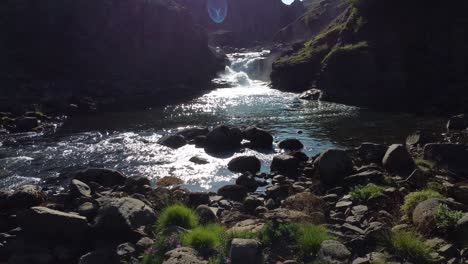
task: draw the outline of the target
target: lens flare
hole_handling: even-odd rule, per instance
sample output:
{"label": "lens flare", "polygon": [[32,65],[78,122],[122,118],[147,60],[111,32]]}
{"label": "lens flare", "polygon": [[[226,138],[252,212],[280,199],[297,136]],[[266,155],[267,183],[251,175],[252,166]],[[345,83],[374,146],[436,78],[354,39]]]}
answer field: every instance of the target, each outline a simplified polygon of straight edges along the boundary
{"label": "lens flare", "polygon": [[209,15],[213,22],[218,23],[218,24],[223,22],[227,16],[228,8],[227,0],[208,0],[207,3],[207,10]]}

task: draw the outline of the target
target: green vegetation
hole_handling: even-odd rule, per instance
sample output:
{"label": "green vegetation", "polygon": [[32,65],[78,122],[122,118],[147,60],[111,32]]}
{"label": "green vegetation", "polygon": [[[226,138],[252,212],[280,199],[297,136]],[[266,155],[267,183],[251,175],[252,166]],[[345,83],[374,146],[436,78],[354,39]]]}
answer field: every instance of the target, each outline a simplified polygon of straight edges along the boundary
{"label": "green vegetation", "polygon": [[169,226],[178,226],[182,227],[186,229],[190,229],[195,228],[198,224],[198,217],[195,212],[191,209],[183,205],[179,204],[175,204],[164,209],[161,214],[158,221],[157,226],[157,230],[159,231],[163,230]]}
{"label": "green vegetation", "polygon": [[297,244],[299,249],[303,254],[316,253],[320,248],[320,246],[323,241],[331,239],[331,237],[328,233],[326,228],[322,226],[319,226],[311,224],[303,224],[305,225],[300,225],[298,231],[300,232],[297,236]]}
{"label": "green vegetation", "polygon": [[452,210],[446,205],[445,204],[441,204],[438,208],[436,216],[436,224],[438,229],[442,232],[452,231],[456,225],[457,221],[462,218],[464,214],[463,213],[462,211]]}
{"label": "green vegetation", "polygon": [[385,187],[376,185],[371,183],[364,186],[358,186],[352,189],[350,193],[351,197],[353,200],[364,201],[369,199],[370,198],[376,197],[383,194]]}
{"label": "green vegetation", "polygon": [[163,236],[159,236],[156,240],[154,244],[149,250],[149,251],[144,254],[142,261],[143,264],[159,264],[163,262],[165,253],[180,246],[179,236],[174,234],[175,235],[167,236],[169,237]]}
{"label": "green vegetation", "polygon": [[441,192],[444,190],[444,186],[441,184],[437,182],[428,182],[426,186],[426,189],[432,190],[440,193]]}
{"label": "green vegetation", "polygon": [[268,222],[262,229],[259,234],[260,239],[263,244],[268,245],[274,243],[274,241],[294,241],[299,231],[299,228],[297,224],[282,223],[274,222]]}
{"label": "green vegetation", "polygon": [[433,250],[428,246],[426,245],[424,240],[422,236],[416,232],[411,230],[399,230],[391,233],[387,239],[386,243],[388,248],[392,250],[395,254],[404,258],[416,264],[429,263],[431,258],[430,254]]}
{"label": "green vegetation", "polygon": [[419,158],[417,159],[415,159],[415,164],[423,169],[433,169],[435,167],[435,163],[431,161]]}
{"label": "green vegetation", "polygon": [[387,264],[387,261],[382,259],[378,259],[376,260],[372,260],[368,263],[371,264]]}
{"label": "green vegetation", "polygon": [[354,44],[349,44],[342,46],[337,46],[330,51],[327,56],[323,59],[322,63],[334,59],[334,58],[348,54],[359,52],[363,50],[367,50],[369,48],[369,44],[365,41],[364,41]]}
{"label": "green vegetation", "polygon": [[209,256],[221,251],[222,241],[222,237],[224,230],[221,226],[213,224],[211,225],[203,226],[195,228],[190,232],[184,234],[181,239],[183,245],[186,246],[191,247],[195,249],[204,256]]}
{"label": "green vegetation", "polygon": [[426,190],[419,191],[410,193],[409,194],[405,196],[403,205],[401,206],[401,210],[409,215],[417,205],[417,204],[430,198],[443,198],[443,197],[440,193],[433,190],[426,189]]}

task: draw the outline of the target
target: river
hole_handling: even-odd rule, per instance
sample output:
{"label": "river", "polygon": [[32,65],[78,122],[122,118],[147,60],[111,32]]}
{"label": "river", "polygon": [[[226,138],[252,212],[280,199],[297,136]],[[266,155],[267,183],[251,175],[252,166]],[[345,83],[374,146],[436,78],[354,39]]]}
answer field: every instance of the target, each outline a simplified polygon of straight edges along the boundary
{"label": "river", "polygon": [[[255,125],[271,132],[277,141],[288,138],[296,138],[302,141],[305,146],[304,152],[309,155],[313,155],[332,147],[345,148],[358,146],[361,142],[392,143],[404,142],[405,136],[417,129],[441,130],[444,121],[436,117],[420,117],[409,114],[377,112],[334,103],[300,100],[296,94],[270,89],[267,82],[257,79],[264,79],[262,63],[268,55],[268,51],[227,54],[231,64],[217,80],[231,85],[227,88],[218,88],[187,102],[143,110],[124,112],[99,113],[91,116],[70,118],[54,135],[46,136],[30,134],[14,135],[22,144],[15,146],[0,146],[0,189],[13,189],[19,185],[27,183],[58,184],[65,182],[62,176],[71,171],[88,167],[105,167],[120,170],[129,176],[144,175],[155,181],[162,176],[177,176],[183,180],[186,187],[194,191],[215,191],[220,187],[235,180],[236,175],[227,170],[227,163],[234,156],[216,157],[209,156],[201,149],[188,145],[175,150],[164,147],[155,142],[164,135],[189,126],[214,126],[222,123],[237,126]],[[271,160],[275,153],[261,153],[248,149],[235,155],[255,155],[262,160],[262,171],[268,171]],[[195,155],[208,159],[209,163],[204,165],[197,165],[188,160]]]}

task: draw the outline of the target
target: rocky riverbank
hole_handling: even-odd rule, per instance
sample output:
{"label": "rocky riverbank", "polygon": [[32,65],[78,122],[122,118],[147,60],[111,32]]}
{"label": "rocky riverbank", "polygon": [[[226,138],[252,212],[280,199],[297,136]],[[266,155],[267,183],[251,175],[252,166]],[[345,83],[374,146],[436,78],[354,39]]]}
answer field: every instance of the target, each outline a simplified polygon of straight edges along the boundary
{"label": "rocky riverbank", "polygon": [[[466,263],[468,256],[467,240],[468,232],[468,148],[466,144],[466,115],[452,117],[447,126],[450,130],[438,139],[420,132],[408,137],[406,144],[385,145],[366,143],[355,149],[330,149],[313,157],[308,157],[300,151],[304,144],[294,139],[284,140],[277,145],[284,151],[273,158],[270,173],[259,173],[261,162],[254,156],[239,156],[229,162],[228,169],[239,174],[235,184],[224,186],[215,193],[191,192],[177,185],[181,181],[165,179],[155,186],[146,177],[127,177],[116,170],[91,168],[66,175],[66,187],[62,189],[25,185],[12,192],[0,191],[0,262],[19,263],[289,263]],[[221,125],[211,130],[203,128],[188,129],[161,139],[160,144],[175,148],[188,144],[195,144],[210,153],[233,152],[248,148],[264,151],[272,148],[274,137],[267,131],[254,127],[239,129]],[[257,191],[260,186],[267,186],[264,192]]]}

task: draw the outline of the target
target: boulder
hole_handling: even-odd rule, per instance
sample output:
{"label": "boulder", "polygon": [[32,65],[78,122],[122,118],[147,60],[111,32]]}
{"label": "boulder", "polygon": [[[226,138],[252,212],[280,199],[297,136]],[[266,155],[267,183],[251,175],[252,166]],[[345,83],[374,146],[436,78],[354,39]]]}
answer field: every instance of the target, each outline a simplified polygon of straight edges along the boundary
{"label": "boulder", "polygon": [[74,198],[83,197],[91,197],[91,188],[86,184],[76,179],[72,179],[72,180],[69,186],[69,195]]}
{"label": "boulder", "polygon": [[236,183],[238,185],[244,186],[249,192],[253,192],[258,188],[259,184],[253,175],[249,173],[245,173],[243,174],[237,178]]}
{"label": "boulder", "polygon": [[119,185],[123,185],[125,183],[126,177],[121,173],[115,170],[102,168],[90,168],[80,171],[74,173],[74,177],[73,178],[81,181],[87,184],[94,182],[99,184],[105,187],[114,187]]}
{"label": "boulder", "polygon": [[124,190],[129,193],[144,193],[147,189],[148,186],[151,186],[151,182],[150,182],[149,178],[142,176],[134,176],[126,178],[124,185]]}
{"label": "boulder", "polygon": [[255,213],[255,209],[258,207],[263,205],[263,200],[260,199],[254,196],[249,196],[244,200],[243,207],[244,211],[245,211],[252,214],[253,213]]}
{"label": "boulder", "polygon": [[454,173],[466,176],[468,175],[468,145],[450,144],[444,144],[432,143],[424,146],[423,152],[424,154],[424,159],[429,160],[436,161],[437,165],[446,169]]}
{"label": "boulder", "polygon": [[228,166],[228,168],[230,171],[239,173],[246,172],[256,173],[260,171],[261,166],[261,162],[260,161],[257,157],[253,156],[238,156],[240,157],[236,157],[229,161]]}
{"label": "boulder", "polygon": [[35,128],[39,125],[39,121],[37,118],[33,117],[23,117],[15,119],[15,122],[16,130],[20,132],[25,132],[30,131],[34,128]]}
{"label": "boulder", "polygon": [[413,159],[406,148],[406,147],[400,144],[392,144],[388,149],[382,161],[384,168],[388,171],[392,173],[402,173],[408,175],[414,170],[415,164]]}
{"label": "boulder", "polygon": [[217,221],[217,217],[213,210],[209,207],[206,205],[200,205],[196,208],[196,212],[199,217],[200,223],[204,225],[211,223],[215,223]]}
{"label": "boulder", "polygon": [[154,224],[156,220],[156,216],[153,210],[147,205],[141,201],[136,199],[127,197],[121,198],[107,198],[105,197],[97,200],[101,203],[101,206],[97,213],[93,227],[94,231],[99,235],[104,237],[123,238],[127,238],[135,230],[142,226],[149,226]]}
{"label": "boulder", "polygon": [[286,176],[293,177],[297,177],[299,173],[300,163],[301,165],[301,161],[300,159],[290,155],[276,155],[278,156],[274,156],[271,164],[270,169],[273,172],[277,172],[285,175]]}
{"label": "boulder", "polygon": [[206,136],[209,132],[208,128],[204,127],[194,127],[190,128],[186,128],[176,133],[179,135],[183,137],[187,140],[192,140],[199,136]]}
{"label": "boulder", "polygon": [[286,139],[279,142],[278,146],[280,149],[291,150],[289,151],[301,150],[304,146],[299,140],[295,139]]}
{"label": "boulder", "polygon": [[456,225],[455,232],[455,233],[462,243],[464,243],[468,242],[468,213],[465,213],[462,218],[458,220]]}
{"label": "boulder", "polygon": [[234,238],[231,243],[230,251],[229,256],[230,254],[231,264],[257,264],[262,262],[262,251],[260,250],[260,246],[259,242],[255,239],[248,239]]}
{"label": "boulder", "polygon": [[322,94],[322,91],[318,89],[311,89],[302,93],[299,97],[300,99],[307,100],[319,100]]}
{"label": "boulder", "polygon": [[246,232],[252,233],[256,233],[260,232],[265,225],[265,222],[259,219],[245,219],[247,220],[240,221],[234,224],[234,226],[229,229],[226,233],[248,233]]}
{"label": "boulder", "polygon": [[316,213],[309,215],[305,213],[300,211],[283,208],[279,208],[269,211],[263,215],[265,219],[272,221],[284,222],[291,223],[305,223],[320,224],[324,224],[326,220],[324,215],[321,213]]}
{"label": "boulder", "polygon": [[236,149],[240,147],[240,144],[242,140],[242,135],[241,131],[237,128],[230,128],[225,125],[221,125],[216,127],[211,131],[207,134],[205,143],[208,151],[222,152],[223,151],[231,151]]}
{"label": "boulder", "polygon": [[250,127],[249,127],[243,131],[244,137],[245,139],[250,141],[250,147],[253,148],[270,149],[272,146],[273,141],[273,137],[270,133],[265,130],[252,126]]}
{"label": "boulder", "polygon": [[423,145],[434,141],[435,139],[434,135],[433,134],[427,131],[417,131],[407,136],[406,141],[406,145],[411,146],[423,146]]}
{"label": "boulder", "polygon": [[365,171],[345,177],[344,181],[347,186],[364,185],[370,183],[383,183],[384,181],[384,175],[382,172],[375,170],[367,170],[369,171]]}
{"label": "boulder", "polygon": [[246,187],[239,185],[227,185],[222,187],[218,190],[217,194],[224,197],[224,198],[229,199],[236,201],[243,201],[246,196],[248,191]]}
{"label": "boulder", "polygon": [[449,187],[448,190],[449,195],[459,202],[464,203],[462,204],[468,205],[468,181],[463,181],[465,182],[461,182]]}
{"label": "boulder", "polygon": [[175,176],[165,176],[157,180],[156,184],[159,186],[167,187],[170,186],[179,185],[185,183],[181,179]]}
{"label": "boulder", "polygon": [[426,186],[428,179],[428,175],[421,170],[419,169],[415,169],[405,181],[407,182],[416,188],[422,188],[425,186]]}
{"label": "boulder", "polygon": [[46,195],[39,186],[31,185],[23,185],[16,190],[13,194],[7,197],[7,201],[6,206],[11,209],[24,209],[39,205],[45,201]]}
{"label": "boulder", "polygon": [[294,210],[303,212],[310,215],[316,213],[323,213],[325,204],[322,200],[313,194],[309,192],[302,192],[289,197],[283,202],[282,207]]}
{"label": "boulder", "polygon": [[43,207],[33,207],[19,214],[18,215],[18,222],[20,226],[26,233],[42,237],[67,239],[71,241],[79,241],[85,238],[89,229],[88,223],[85,217],[75,214],[67,213]]}
{"label": "boulder", "polygon": [[319,175],[321,183],[326,186],[335,186],[342,182],[345,177],[351,175],[353,171],[353,163],[346,151],[338,149],[329,149],[321,154],[313,163],[315,168]]}
{"label": "boulder", "polygon": [[424,201],[418,204],[413,211],[412,215],[412,219],[413,223],[417,230],[423,233],[430,233],[434,231],[436,227],[436,218],[437,212],[439,207],[442,203],[440,199],[431,198]]}
{"label": "boulder", "polygon": [[347,248],[346,246],[339,242],[334,240],[326,240],[324,241],[323,241],[320,247],[318,254],[318,258],[323,261],[327,263],[342,264],[349,263],[351,257],[351,253]]}
{"label": "boulder", "polygon": [[187,202],[190,207],[194,207],[194,208],[200,205],[208,205],[210,202],[209,193],[203,192],[190,192],[188,195],[188,197]]}
{"label": "boulder", "polygon": [[194,163],[197,164],[201,165],[208,164],[209,162],[208,160],[202,157],[196,156],[194,156],[190,158],[189,161]]}
{"label": "boulder", "polygon": [[388,147],[384,145],[380,144],[370,143],[362,143],[357,149],[359,157],[366,163],[375,163],[380,164],[386,152]]}
{"label": "boulder", "polygon": [[180,247],[178,248],[177,248],[167,252],[164,257],[164,260],[162,264],[208,264],[208,261],[203,260],[199,257],[197,252],[194,249],[185,247]]}
{"label": "boulder", "polygon": [[450,118],[447,124],[447,129],[450,130],[463,130],[468,128],[468,115],[466,114],[459,114],[461,115],[457,115]]}
{"label": "boulder", "polygon": [[177,149],[186,145],[187,143],[186,139],[183,136],[179,135],[167,135],[158,140],[157,143],[164,146],[175,149]]}

